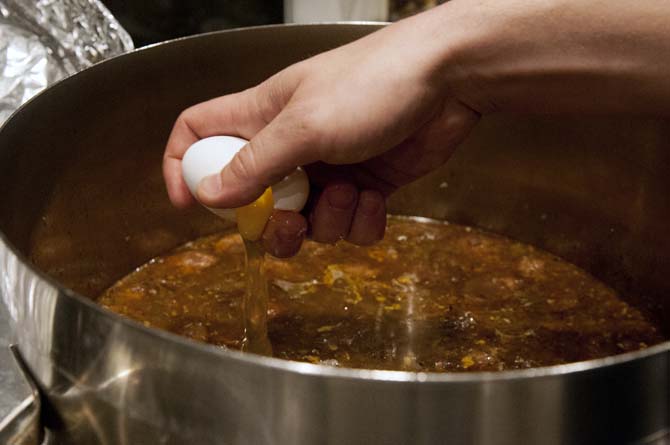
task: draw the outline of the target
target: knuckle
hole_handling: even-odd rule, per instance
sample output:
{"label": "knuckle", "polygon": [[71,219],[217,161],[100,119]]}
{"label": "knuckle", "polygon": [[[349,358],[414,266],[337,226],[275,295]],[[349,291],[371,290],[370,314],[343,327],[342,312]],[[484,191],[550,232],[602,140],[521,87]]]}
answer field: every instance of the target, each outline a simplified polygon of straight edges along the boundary
{"label": "knuckle", "polygon": [[273,120],[276,115],[283,109],[287,101],[287,93],[285,88],[279,81],[265,83],[260,87],[255,90],[256,105],[262,116],[262,117],[266,124]]}
{"label": "knuckle", "polygon": [[253,148],[251,141],[247,146],[236,155],[230,165],[231,171],[236,178],[246,179],[255,177],[257,163]]}
{"label": "knuckle", "polygon": [[299,144],[306,147],[310,147],[321,148],[328,143],[328,131],[327,120],[323,119],[320,112],[314,110],[310,107],[300,107],[293,111],[290,121],[294,122],[294,126],[286,131],[292,131],[294,140]]}
{"label": "knuckle", "polygon": [[190,128],[190,121],[194,111],[194,107],[192,106],[182,111],[178,116],[176,120],[176,125],[181,125]]}
{"label": "knuckle", "polygon": [[306,221],[302,216],[293,212],[281,211],[275,211],[265,227],[262,238],[263,244],[267,252],[278,258],[287,258],[297,254],[304,239],[306,231]]}
{"label": "knuckle", "polygon": [[254,111],[249,110],[249,114],[256,113],[260,119],[265,125],[269,124],[281,109],[278,98],[277,99],[278,93],[271,85],[262,84],[251,91],[252,97],[253,109]]}
{"label": "knuckle", "polygon": [[178,116],[173,127],[175,132],[183,133],[187,133],[199,138],[201,137],[196,130],[196,126],[194,124],[194,115],[196,114],[195,105],[182,111]]}

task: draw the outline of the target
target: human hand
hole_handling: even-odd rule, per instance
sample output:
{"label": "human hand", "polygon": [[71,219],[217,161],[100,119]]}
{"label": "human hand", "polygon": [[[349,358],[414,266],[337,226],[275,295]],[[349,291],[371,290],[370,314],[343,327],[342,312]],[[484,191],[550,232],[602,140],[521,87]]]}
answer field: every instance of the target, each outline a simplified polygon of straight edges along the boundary
{"label": "human hand", "polygon": [[262,238],[267,251],[279,257],[291,256],[299,249],[307,227],[313,240],[330,243],[343,239],[362,245],[370,244],[382,238],[386,221],[385,198],[399,187],[442,165],[478,120],[478,114],[451,95],[434,75],[439,67],[439,54],[425,42],[427,29],[417,27],[411,18],[381,30],[357,41],[290,66],[259,85],[242,92],[220,97],[194,106],[184,111],[177,119],[166,148],[163,167],[170,200],[179,207],[191,205],[193,199],[182,178],[181,159],[187,148],[200,138],[223,134],[243,137],[250,141],[220,174],[205,178],[198,188],[198,200],[211,207],[232,208],[250,203],[271,185],[300,165],[305,167],[313,187],[305,217],[287,212],[274,212]]}
{"label": "human hand", "polygon": [[[357,244],[369,244],[381,238],[385,223],[384,198],[396,189],[441,165],[474,126],[480,113],[499,111],[527,113],[624,113],[668,115],[670,108],[670,58],[662,56],[670,50],[670,5],[656,0],[641,0],[632,4],[596,0],[572,1],[484,0],[477,2],[453,0],[422,14],[406,19],[356,41],[290,66],[256,87],[191,107],[179,116],[167,145],[163,168],[170,198],[176,206],[187,206],[193,200],[181,176],[181,158],[185,150],[199,138],[220,134],[238,135],[251,141],[220,174],[207,178],[200,185],[197,196],[204,204],[215,207],[234,207],[247,204],[297,166],[304,165],[315,188],[307,214],[312,239],[331,243],[343,238]],[[308,225],[301,215],[274,214],[263,237],[267,250],[279,256],[289,256],[298,250]]]}

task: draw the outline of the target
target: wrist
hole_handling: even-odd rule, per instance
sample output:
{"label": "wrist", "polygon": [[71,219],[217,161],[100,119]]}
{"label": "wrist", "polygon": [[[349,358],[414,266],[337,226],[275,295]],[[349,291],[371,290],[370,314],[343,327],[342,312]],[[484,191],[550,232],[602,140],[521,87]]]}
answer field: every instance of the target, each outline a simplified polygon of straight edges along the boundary
{"label": "wrist", "polygon": [[535,27],[559,8],[563,0],[485,0],[477,2],[466,0],[453,0],[435,9],[435,14],[430,18],[434,44],[435,75],[447,93],[453,96],[480,114],[487,114],[504,108],[504,97],[519,84],[523,84],[546,68],[540,53],[546,50],[540,46],[533,35]]}
{"label": "wrist", "polygon": [[431,84],[444,95],[454,96],[472,109],[482,114],[494,111],[495,106],[491,101],[493,85],[489,82],[492,74],[499,71],[505,71],[497,57],[491,57],[502,45],[501,39],[510,38],[505,36],[510,18],[500,12],[505,8],[501,5],[508,2],[501,0],[473,2],[469,1],[452,0],[427,11],[399,22],[392,26],[405,29],[396,29],[399,33],[414,40],[409,46],[414,48],[412,61],[421,74],[421,81]]}

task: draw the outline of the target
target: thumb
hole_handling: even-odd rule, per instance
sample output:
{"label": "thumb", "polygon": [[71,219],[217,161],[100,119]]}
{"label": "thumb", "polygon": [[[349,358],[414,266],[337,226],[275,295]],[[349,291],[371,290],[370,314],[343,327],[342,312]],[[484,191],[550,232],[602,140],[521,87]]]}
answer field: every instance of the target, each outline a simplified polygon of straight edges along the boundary
{"label": "thumb", "polygon": [[318,160],[318,152],[310,141],[314,140],[304,123],[293,117],[294,113],[282,112],[255,136],[235,155],[231,161],[219,174],[208,176],[201,181],[197,191],[198,199],[205,205],[215,208],[236,208],[253,202],[270,186],[278,182],[298,167]]}

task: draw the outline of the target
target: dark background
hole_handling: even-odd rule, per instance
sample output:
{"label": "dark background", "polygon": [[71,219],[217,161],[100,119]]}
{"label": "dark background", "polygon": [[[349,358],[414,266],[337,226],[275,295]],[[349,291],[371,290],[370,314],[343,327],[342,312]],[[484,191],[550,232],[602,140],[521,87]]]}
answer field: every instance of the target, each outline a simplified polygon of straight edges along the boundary
{"label": "dark background", "polygon": [[193,34],[223,29],[279,23],[283,23],[283,0],[101,0],[131,35],[137,48],[148,44]]}
{"label": "dark background", "polygon": [[[283,23],[283,0],[102,0],[132,37],[136,47],[179,37],[223,29]],[[400,19],[434,6],[447,0],[389,0],[389,19],[392,21]]]}

